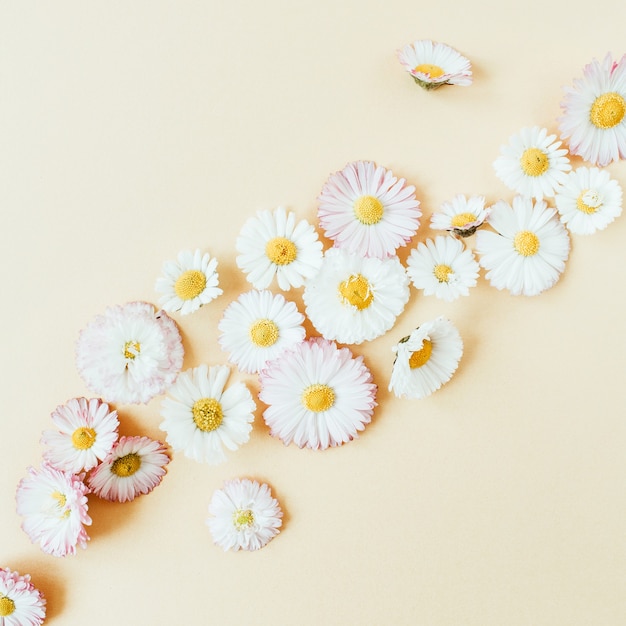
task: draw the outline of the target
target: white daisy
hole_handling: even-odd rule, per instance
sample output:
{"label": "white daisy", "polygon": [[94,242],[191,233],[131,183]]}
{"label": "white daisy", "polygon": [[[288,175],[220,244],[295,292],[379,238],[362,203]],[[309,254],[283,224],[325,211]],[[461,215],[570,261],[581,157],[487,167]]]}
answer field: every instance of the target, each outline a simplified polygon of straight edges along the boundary
{"label": "white daisy", "polygon": [[175,451],[182,450],[186,456],[197,461],[217,464],[227,460],[223,448],[234,450],[249,440],[256,405],[249,390],[244,383],[238,382],[225,388],[230,372],[230,368],[222,365],[208,366],[201,366],[182,372],[162,403],[161,414],[164,419],[159,428],[167,433],[166,439]]}
{"label": "white daisy", "polygon": [[566,149],[560,149],[561,141],[555,141],[556,135],[548,135],[546,129],[536,126],[531,128],[524,128],[518,133],[511,136],[508,144],[501,147],[501,155],[494,161],[493,165],[496,175],[509,188],[523,196],[541,199],[554,196],[555,188],[566,180],[566,172],[571,169]]}
{"label": "white daisy", "polygon": [[39,626],[44,623],[46,612],[46,600],[42,593],[32,584],[30,574],[22,575],[7,568],[0,568],[0,626]]}
{"label": "white daisy", "polygon": [[433,230],[445,230],[461,237],[466,237],[472,235],[484,223],[488,216],[489,211],[485,206],[485,200],[484,196],[472,196],[468,198],[461,194],[457,194],[451,201],[442,203],[440,210],[431,215],[430,225]]}
{"label": "white daisy", "polygon": [[349,344],[357,344],[374,339],[388,331],[394,324],[409,298],[408,277],[397,256],[384,259],[372,257],[367,258],[336,248],[327,250],[321,270],[315,278],[307,282],[303,295],[307,315],[319,333],[327,339]]}
{"label": "white daisy", "polygon": [[248,373],[257,373],[267,361],[276,358],[286,349],[303,340],[305,336],[305,330],[303,326],[304,316],[299,312],[295,303],[288,301],[280,294],[273,294],[268,290],[252,291],[242,294],[226,308],[218,326],[221,332],[219,340],[222,349],[230,353],[229,360],[238,366],[239,370]]}
{"label": "white daisy", "polygon": [[450,320],[439,317],[434,320],[423,324],[392,348],[396,354],[389,385],[389,391],[393,391],[396,396],[417,399],[426,397],[438,389],[451,378],[456,370],[463,351],[463,343],[458,331]]}
{"label": "white daisy", "polygon": [[568,233],[558,218],[554,209],[548,208],[545,202],[517,196],[513,199],[512,206],[501,200],[493,206],[488,222],[497,232],[481,230],[476,235],[476,251],[479,255],[479,264],[487,270],[486,278],[498,289],[507,289],[514,295],[536,295],[553,286],[558,280],[564,269],[569,253],[570,245]]}
{"label": "white daisy", "polygon": [[236,249],[239,254],[236,259],[237,265],[246,275],[247,280],[258,290],[269,288],[275,276],[280,289],[288,290],[292,287],[300,287],[306,279],[314,276],[319,269],[322,259],[322,244],[314,227],[305,220],[296,223],[295,213],[280,207],[273,211],[258,211],[256,216],[249,219],[245,222],[236,241]]}

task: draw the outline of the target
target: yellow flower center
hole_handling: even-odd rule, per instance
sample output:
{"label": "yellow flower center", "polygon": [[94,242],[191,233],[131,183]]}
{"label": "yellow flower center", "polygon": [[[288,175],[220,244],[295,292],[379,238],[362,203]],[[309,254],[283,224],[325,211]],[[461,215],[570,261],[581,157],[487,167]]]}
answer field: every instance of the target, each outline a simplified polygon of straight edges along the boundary
{"label": "yellow flower center", "polygon": [[369,195],[365,195],[356,199],[354,203],[354,211],[355,215],[360,222],[365,225],[370,225],[377,224],[382,219],[384,211],[384,207],[378,198]]}
{"label": "yellow flower center", "polygon": [[272,320],[266,319],[259,319],[250,326],[249,333],[250,339],[256,346],[263,347],[269,347],[275,344],[279,336],[279,330],[277,325]]}
{"label": "yellow flower center", "polygon": [[140,353],[140,343],[135,341],[127,341],[124,346],[124,351],[123,353],[125,358],[132,360]]}
{"label": "yellow flower center", "polygon": [[223,420],[223,413],[221,405],[215,398],[201,398],[195,402],[192,408],[193,420],[197,428],[205,432],[210,432],[216,430],[221,424]]}
{"label": "yellow flower center", "polygon": [[296,259],[297,253],[296,245],[290,240],[284,237],[276,237],[267,242],[265,251],[267,256],[271,262],[277,265],[288,265]]}
{"label": "yellow flower center", "polygon": [[549,168],[549,160],[547,154],[537,148],[533,147],[525,150],[520,159],[521,167],[524,173],[529,176],[535,177],[543,175]]}
{"label": "yellow flower center", "polygon": [[233,514],[233,522],[237,530],[242,530],[243,528],[247,528],[253,525],[255,519],[252,510],[248,509],[243,510],[239,509]]}
{"label": "yellow flower center", "polygon": [[73,446],[77,449],[82,450],[90,449],[96,440],[96,432],[94,429],[87,427],[80,427],[73,432],[71,438]]}
{"label": "yellow flower center", "polygon": [[56,491],[51,494],[51,496],[56,502],[59,510],[63,512],[61,518],[61,519],[70,517],[70,511],[69,509],[62,511],[65,507],[67,502],[66,496],[60,492]]}
{"label": "yellow flower center", "polygon": [[597,128],[604,129],[609,129],[619,124],[623,119],[626,113],[626,102],[623,96],[615,92],[609,92],[601,95],[595,99],[590,111],[590,120]]}
{"label": "yellow flower center", "polygon": [[327,385],[317,383],[306,388],[302,394],[301,401],[303,405],[309,410],[315,412],[322,412],[326,411],[332,407],[335,401],[335,394],[332,388]]}
{"label": "yellow flower center", "polygon": [[578,196],[576,204],[577,209],[586,214],[593,214],[603,205],[597,192],[590,190],[585,190]]}
{"label": "yellow flower center", "polygon": [[207,282],[206,275],[201,271],[193,269],[194,270],[188,270],[180,274],[174,285],[174,290],[176,294],[180,299],[185,301],[192,300],[200,295],[204,291]]}
{"label": "yellow flower center", "polygon": [[432,78],[437,78],[441,76],[445,73],[443,69],[439,66],[432,64],[425,63],[417,65],[413,71],[422,73],[427,74]]}
{"label": "yellow flower center", "polygon": [[365,309],[370,305],[374,298],[373,292],[371,290],[368,280],[360,274],[355,275],[351,275],[347,280],[340,283],[338,290],[341,297],[344,303],[348,303],[354,306],[359,310]]}
{"label": "yellow flower center", "polygon": [[538,251],[540,247],[540,240],[535,234],[530,231],[525,230],[517,233],[513,242],[515,250],[521,255],[527,257],[535,255]]}
{"label": "yellow flower center", "polygon": [[420,367],[427,363],[431,356],[432,350],[432,342],[428,339],[424,339],[423,344],[421,349],[414,352],[410,355],[409,361],[409,365],[411,369],[419,368]]}
{"label": "yellow flower center", "polygon": [[15,610],[15,605],[14,601],[10,598],[6,596],[0,596],[0,617],[6,617],[12,614]]}
{"label": "yellow flower center", "polygon": [[451,219],[451,226],[461,228],[472,222],[476,221],[477,217],[475,214],[467,212],[454,215]]}
{"label": "yellow flower center", "polygon": [[439,264],[434,267],[433,273],[440,283],[446,282],[445,283],[449,282],[450,274],[454,273],[450,266],[443,264]]}
{"label": "yellow flower center", "polygon": [[141,457],[136,453],[130,453],[115,460],[111,467],[111,472],[119,477],[127,477],[131,476],[137,472],[141,465]]}

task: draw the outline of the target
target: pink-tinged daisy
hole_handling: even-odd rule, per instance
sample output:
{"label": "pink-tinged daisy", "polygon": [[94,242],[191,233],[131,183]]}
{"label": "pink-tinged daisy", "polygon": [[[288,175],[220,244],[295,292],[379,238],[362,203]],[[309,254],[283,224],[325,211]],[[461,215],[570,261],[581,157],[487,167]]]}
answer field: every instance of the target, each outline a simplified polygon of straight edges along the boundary
{"label": "pink-tinged daisy", "polygon": [[470,61],[448,45],[428,40],[419,40],[405,46],[397,52],[398,59],[407,72],[412,76],[416,83],[425,89],[430,90],[435,89],[445,84],[467,86],[472,85],[472,74]]}
{"label": "pink-tinged daisy", "polygon": [[177,325],[164,311],[156,311],[152,304],[144,302],[132,302],[107,308],[104,314],[96,316],[81,332],[76,346],[76,361],[78,369],[88,387],[96,394],[113,403],[147,403],[155,396],[163,393],[174,381],[183,364],[183,345]]}
{"label": "pink-tinged daisy", "polygon": [[570,152],[595,165],[602,166],[626,157],[626,54],[618,62],[613,60],[609,52],[601,63],[595,59],[583,69],[583,78],[574,80],[574,87],[565,87],[565,96],[561,104],[563,115],[558,119],[562,138],[568,140]]}
{"label": "pink-tinged daisy", "polygon": [[493,206],[488,222],[496,232],[481,230],[477,233],[475,250],[478,254],[480,265],[487,270],[486,277],[496,289],[507,289],[514,295],[536,295],[553,286],[558,280],[565,267],[565,262],[569,255],[570,243],[567,231],[559,220],[555,210],[547,207],[546,202],[515,196],[512,206],[504,201],[499,201]]}
{"label": "pink-tinged daisy", "polygon": [[272,294],[269,290],[244,292],[226,308],[218,326],[221,332],[219,340],[222,349],[230,353],[229,360],[238,366],[240,372],[257,373],[267,361],[277,358],[282,352],[305,338],[304,317],[298,310],[295,303],[287,300],[280,294]]}
{"label": "pink-tinged daisy", "polygon": [[159,485],[167,471],[166,467],[170,459],[166,446],[159,441],[143,436],[136,436],[130,437],[122,436],[118,441],[109,455],[88,476],[87,483],[93,493],[104,500],[122,502],[131,501],[137,497],[150,492]]}
{"label": "pink-tinged daisy", "polygon": [[442,203],[439,211],[432,214],[430,222],[431,228],[435,230],[444,230],[461,237],[466,237],[474,234],[477,229],[482,226],[489,214],[489,210],[485,206],[485,200],[484,196],[472,196],[468,198],[462,194],[458,194],[451,201]]}
{"label": "pink-tinged daisy", "polygon": [[303,342],[283,354],[280,359],[269,362],[259,376],[261,387],[258,398],[268,406],[263,414],[271,435],[280,439],[287,445],[293,441],[299,448],[323,449],[343,444],[357,437],[370,421],[374,409],[377,389],[370,371],[365,365],[362,357],[355,357],[347,347],[340,348],[333,342],[317,337]]}
{"label": "pink-tinged daisy", "polygon": [[407,185],[404,179],[399,180],[388,170],[371,162],[358,161],[347,164],[344,169],[331,175],[324,185],[318,199],[318,214],[320,225],[327,237],[333,240],[336,247],[365,256],[382,258],[394,255],[397,248],[406,244],[415,234],[419,226],[421,213],[414,186]]}
{"label": "pink-tinged daisy", "polygon": [[30,575],[22,575],[7,568],[0,568],[0,626],[38,626],[43,624],[46,614],[46,600],[41,592],[32,584]]}
{"label": "pink-tinged daisy", "polygon": [[225,551],[236,551],[241,550],[254,551],[262,548],[280,532],[283,514],[278,501],[274,498],[268,485],[247,479],[233,479],[224,483],[223,488],[215,491],[209,505],[209,517],[206,521],[215,543]]}
{"label": "pink-tinged daisy", "polygon": [[91,524],[91,519],[88,514],[87,487],[82,480],[82,476],[56,469],[43,462],[40,469],[29,468],[29,474],[19,482],[16,493],[17,513],[23,517],[22,528],[33,543],[38,543],[43,551],[54,556],[75,555],[77,547],[85,548],[89,539],[85,527]]}
{"label": "pink-tinged daisy", "polygon": [[110,410],[109,405],[97,398],[88,399],[80,397],[69,400],[66,404],[58,406],[51,414],[51,418],[58,430],[44,430],[41,442],[49,447],[43,452],[44,459],[51,465],[59,469],[77,474],[91,469],[107,456],[118,438],[119,421],[116,410]]}

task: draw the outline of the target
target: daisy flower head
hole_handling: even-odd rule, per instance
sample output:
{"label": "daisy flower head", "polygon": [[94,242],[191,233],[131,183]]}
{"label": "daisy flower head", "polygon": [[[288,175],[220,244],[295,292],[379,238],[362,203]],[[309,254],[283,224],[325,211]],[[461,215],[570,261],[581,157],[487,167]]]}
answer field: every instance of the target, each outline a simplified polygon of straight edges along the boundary
{"label": "daisy flower head", "polygon": [[170,460],[166,446],[159,441],[143,436],[136,436],[130,437],[122,436],[118,441],[108,456],[88,476],[87,483],[93,493],[104,500],[122,502],[132,501],[139,496],[151,492],[161,481],[166,472],[166,467]]}
{"label": "daisy flower head", "polygon": [[388,388],[399,398],[419,399],[429,396],[450,379],[457,369],[463,350],[463,343],[458,331],[451,321],[439,316],[434,320],[423,324],[401,340],[392,350],[396,353]]}
{"label": "daisy flower head", "polygon": [[174,321],[163,311],[155,312],[153,305],[145,302],[131,302],[126,304],[110,307],[102,314],[95,317],[80,333],[76,348],[76,361],[78,369],[86,384],[93,392],[114,403],[147,403],[155,396],[164,392],[174,381],[183,364],[183,348],[180,333]]}
{"label": "daisy flower head", "polygon": [[536,295],[553,286],[558,280],[565,267],[565,262],[569,255],[570,243],[567,231],[559,220],[555,210],[548,207],[545,202],[517,196],[513,198],[512,206],[504,201],[497,202],[493,207],[488,221],[496,232],[482,230],[477,233],[476,246],[480,265],[487,270],[486,277],[496,289],[507,289],[514,295]]}
{"label": "daisy flower head", "polygon": [[298,310],[295,303],[287,300],[280,294],[273,294],[268,290],[258,291],[253,290],[242,294],[226,308],[218,326],[221,332],[219,340],[222,349],[230,353],[229,360],[238,366],[240,372],[257,373],[267,361],[276,358],[286,349],[305,339],[304,317]]}
{"label": "daisy flower head", "polygon": [[466,237],[474,234],[477,229],[482,226],[488,216],[489,211],[485,206],[485,200],[484,196],[472,196],[468,198],[461,194],[457,194],[451,201],[442,204],[439,211],[434,213],[431,217],[430,224],[431,228],[435,230],[444,230],[461,237]]}
{"label": "daisy flower head", "polygon": [[469,288],[476,286],[479,270],[479,266],[470,250],[466,248],[461,241],[451,236],[445,236],[439,235],[434,240],[428,239],[425,243],[420,242],[416,248],[412,250],[407,262],[407,273],[415,288],[422,289],[425,295],[433,295],[446,301],[450,302],[461,296],[469,296]]}
{"label": "daisy flower head", "polygon": [[192,313],[221,295],[223,291],[219,286],[219,276],[216,270],[218,263],[216,259],[196,248],[194,252],[187,250],[180,251],[176,261],[168,260],[163,265],[162,276],[157,279],[154,290],[162,294],[159,303],[166,312],[180,312],[181,316]]}
{"label": "daisy flower head", "polygon": [[44,623],[46,612],[46,600],[41,592],[32,584],[30,575],[22,575],[7,568],[0,568],[0,626],[38,626]]}
{"label": "daisy flower head", "polygon": [[164,399],[161,409],[161,415],[164,419],[159,428],[167,433],[166,440],[176,452],[182,450],[185,456],[197,461],[212,464],[218,464],[226,460],[224,448],[233,451],[249,440],[256,404],[246,385],[241,381],[225,387],[230,374],[230,367],[222,365],[208,366],[201,366],[182,372],[175,384],[169,389],[169,396]]}
{"label": "daisy flower head", "polygon": [[561,142],[557,140],[554,134],[548,135],[546,129],[535,126],[531,128],[524,128],[518,133],[511,136],[508,144],[501,147],[500,156],[494,161],[493,166],[497,177],[510,189],[521,195],[535,198],[540,200],[544,197],[553,197],[557,186],[565,181],[568,172],[571,168],[567,154],[567,150],[560,148]]}
{"label": "daisy flower head", "polygon": [[327,250],[321,270],[315,278],[307,282],[303,295],[307,315],[319,333],[327,339],[349,344],[359,344],[382,335],[393,326],[397,317],[403,310],[409,298],[409,279],[397,256],[381,259],[374,257],[365,257],[336,248]]}
{"label": "daisy flower head", "polygon": [[49,446],[44,452],[43,457],[51,465],[59,469],[77,474],[91,469],[107,456],[118,438],[119,421],[116,410],[110,410],[109,405],[97,398],[88,399],[80,397],[69,400],[66,404],[58,406],[51,414],[51,418],[58,430],[44,430],[41,442]]}
{"label": "daisy flower head", "polygon": [[371,420],[377,389],[370,371],[365,365],[362,357],[355,357],[347,347],[339,348],[335,343],[317,336],[299,344],[287,351],[278,359],[269,362],[259,375],[260,385],[259,399],[269,406],[262,413],[271,435],[280,439],[286,446],[293,441],[299,448],[323,449],[340,445],[356,438]]}
{"label": "daisy flower head", "polygon": [[613,61],[610,52],[601,63],[595,59],[583,68],[583,78],[575,79],[573,87],[565,87],[565,98],[561,103],[563,114],[558,120],[562,138],[568,141],[570,152],[597,166],[605,166],[612,162],[626,157],[626,54],[618,61]]}
{"label": "daisy flower head", "polygon": [[612,179],[607,171],[596,168],[579,167],[568,175],[567,179],[557,191],[555,202],[562,221],[572,233],[581,235],[590,234],[603,229],[622,213],[622,189],[616,180]]}
{"label": "daisy flower head", "polygon": [[223,488],[215,491],[209,504],[209,517],[206,522],[215,543],[225,551],[236,551],[240,550],[254,551],[262,548],[280,532],[283,514],[278,501],[274,498],[268,485],[247,479],[233,479],[224,483]]}
{"label": "daisy flower head", "polygon": [[406,244],[415,234],[419,226],[421,213],[414,186],[406,185],[405,179],[398,179],[388,170],[371,162],[350,162],[340,171],[332,174],[325,183],[318,198],[318,215],[320,226],[337,247],[366,256],[383,258],[394,255],[397,248]]}
{"label": "daisy flower head", "polygon": [[258,211],[256,216],[248,219],[244,224],[236,241],[236,249],[239,254],[236,258],[237,265],[246,274],[246,278],[256,289],[263,290],[269,288],[275,276],[280,289],[285,290],[302,286],[305,280],[314,276],[318,271],[322,258],[322,244],[314,227],[305,220],[300,220],[297,224],[295,213],[280,207],[272,211],[266,210]]}

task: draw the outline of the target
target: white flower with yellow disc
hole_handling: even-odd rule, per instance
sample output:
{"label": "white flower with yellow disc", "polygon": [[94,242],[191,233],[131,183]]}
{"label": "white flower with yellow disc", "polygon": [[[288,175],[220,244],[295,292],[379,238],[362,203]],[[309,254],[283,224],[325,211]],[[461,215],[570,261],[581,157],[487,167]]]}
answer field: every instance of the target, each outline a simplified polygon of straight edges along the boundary
{"label": "white flower with yellow disc", "polygon": [[472,196],[468,198],[461,194],[457,194],[452,200],[442,203],[440,210],[432,214],[430,222],[431,228],[435,230],[445,230],[461,237],[466,237],[474,234],[477,229],[482,226],[489,214],[489,210],[485,206],[485,196]]}

